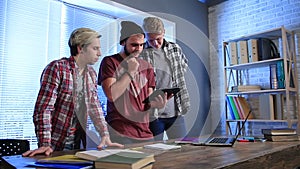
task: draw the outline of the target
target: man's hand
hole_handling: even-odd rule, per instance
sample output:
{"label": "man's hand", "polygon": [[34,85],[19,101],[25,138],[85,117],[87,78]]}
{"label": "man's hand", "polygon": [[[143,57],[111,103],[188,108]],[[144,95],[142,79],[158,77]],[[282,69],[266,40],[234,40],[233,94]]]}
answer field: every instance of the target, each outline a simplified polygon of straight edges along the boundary
{"label": "man's hand", "polygon": [[117,143],[112,143],[109,136],[103,136],[102,138],[101,136],[101,140],[100,144],[96,147],[100,150],[102,150],[106,148],[107,147],[111,147],[109,146],[113,147],[124,148],[124,145]]}
{"label": "man's hand", "polygon": [[165,107],[169,98],[171,98],[171,96],[168,97],[166,92],[165,91],[164,95],[159,95],[155,97],[153,101],[150,101],[151,108],[156,108],[161,109]]}
{"label": "man's hand", "polygon": [[53,149],[49,146],[45,147],[39,147],[39,148],[34,150],[30,150],[22,154],[22,156],[27,157],[27,156],[31,157],[37,154],[46,154],[44,155],[49,156],[53,151]]}
{"label": "man's hand", "polygon": [[127,60],[128,70],[127,70],[131,75],[133,78],[135,75],[138,71],[139,63],[136,59],[137,58],[133,57]]}

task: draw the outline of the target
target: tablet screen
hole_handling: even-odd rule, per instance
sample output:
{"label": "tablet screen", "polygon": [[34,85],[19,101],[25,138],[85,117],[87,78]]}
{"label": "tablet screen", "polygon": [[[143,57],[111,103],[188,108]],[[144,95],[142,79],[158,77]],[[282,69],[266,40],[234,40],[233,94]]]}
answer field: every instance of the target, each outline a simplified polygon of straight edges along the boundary
{"label": "tablet screen", "polygon": [[170,88],[158,89],[156,90],[142,102],[144,103],[148,103],[152,100],[159,95],[164,95],[165,91],[167,93],[168,97],[172,94],[174,95],[180,91],[180,88],[176,87],[174,88]]}

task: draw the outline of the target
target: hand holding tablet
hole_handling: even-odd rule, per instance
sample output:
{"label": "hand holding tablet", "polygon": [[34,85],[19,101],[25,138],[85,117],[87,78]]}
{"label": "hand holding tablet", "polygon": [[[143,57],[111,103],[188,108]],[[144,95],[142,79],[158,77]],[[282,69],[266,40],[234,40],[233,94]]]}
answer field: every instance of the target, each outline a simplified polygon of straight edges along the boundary
{"label": "hand holding tablet", "polygon": [[180,91],[180,88],[176,87],[172,88],[158,89],[154,91],[154,92],[143,101],[143,103],[148,103],[153,100],[155,100],[153,99],[159,95],[163,96],[165,92],[166,94],[167,92],[168,99],[172,94],[174,95]]}

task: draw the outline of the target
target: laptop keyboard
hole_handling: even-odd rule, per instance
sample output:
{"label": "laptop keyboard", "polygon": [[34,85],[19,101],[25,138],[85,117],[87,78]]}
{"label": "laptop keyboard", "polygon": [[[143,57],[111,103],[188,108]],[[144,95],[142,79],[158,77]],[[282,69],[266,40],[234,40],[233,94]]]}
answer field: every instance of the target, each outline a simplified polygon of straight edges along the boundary
{"label": "laptop keyboard", "polygon": [[214,138],[208,143],[226,143],[228,139],[229,138]]}

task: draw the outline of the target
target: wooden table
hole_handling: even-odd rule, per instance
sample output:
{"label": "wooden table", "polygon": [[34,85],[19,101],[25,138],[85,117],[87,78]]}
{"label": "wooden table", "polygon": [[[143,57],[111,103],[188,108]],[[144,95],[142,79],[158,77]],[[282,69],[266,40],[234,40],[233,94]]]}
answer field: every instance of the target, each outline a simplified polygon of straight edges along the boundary
{"label": "wooden table", "polygon": [[[142,149],[141,151],[153,153],[155,154],[155,162],[152,169],[198,169],[202,168],[206,169],[215,168],[229,168],[238,169],[242,168],[261,169],[263,168],[268,169],[294,169],[300,165],[300,141],[294,142],[236,142],[234,147],[212,147],[204,146],[182,145],[181,149],[165,151],[161,151],[146,149]],[[53,156],[65,154],[66,152],[54,152]],[[137,146],[131,145],[127,147],[135,147]],[[68,153],[75,152],[73,150],[66,153]],[[37,158],[42,158],[44,157],[38,156]]]}
{"label": "wooden table", "polygon": [[260,169],[264,168],[267,169],[274,168],[283,169],[294,169],[300,165],[300,142],[298,141],[296,142],[236,142],[234,147],[215,147],[201,146],[183,145],[181,149],[177,150],[174,150],[162,153],[155,156],[156,161],[153,168],[156,169],[168,169],[166,168],[179,169],[220,168],[228,168],[239,169],[243,168]]}

